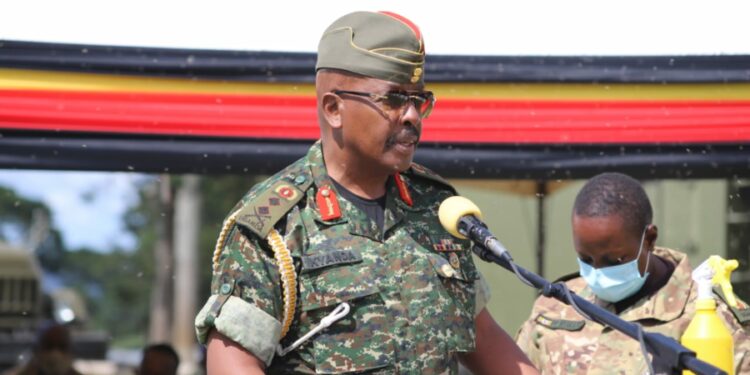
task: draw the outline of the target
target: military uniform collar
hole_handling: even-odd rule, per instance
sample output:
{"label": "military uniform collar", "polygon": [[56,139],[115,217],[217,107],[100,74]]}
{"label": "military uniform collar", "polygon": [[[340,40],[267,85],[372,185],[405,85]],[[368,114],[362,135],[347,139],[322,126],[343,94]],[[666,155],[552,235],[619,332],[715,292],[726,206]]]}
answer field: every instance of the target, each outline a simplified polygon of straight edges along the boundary
{"label": "military uniform collar", "polygon": [[383,234],[402,220],[404,214],[402,206],[406,205],[397,198],[401,196],[393,177],[388,179],[386,190],[386,201],[384,226],[382,234],[375,223],[358,216],[360,212],[349,202],[344,199],[340,198],[335,186],[327,172],[323,156],[321,140],[319,140],[309,150],[307,156],[308,164],[314,185],[313,195],[317,196],[321,189],[327,189],[331,192],[330,196],[335,199],[340,209],[340,216],[329,220],[321,212],[320,203],[316,212],[316,220],[327,225],[337,225],[349,222],[350,233],[370,238],[376,240],[382,240]]}
{"label": "military uniform collar", "polygon": [[330,176],[328,175],[323,156],[322,148],[322,144],[319,139],[309,150],[306,157],[308,163],[308,167],[313,180],[313,189],[312,193],[316,206],[316,220],[327,225],[332,225],[341,224],[346,222],[346,216],[342,210],[336,189]]}
{"label": "military uniform collar", "polygon": [[322,143],[318,139],[308,151],[306,158],[308,161],[308,165],[316,188],[328,185],[332,185],[330,176],[329,176],[324,162],[322,148]]}
{"label": "military uniform collar", "polygon": [[[655,293],[638,301],[632,306],[621,313],[619,317],[627,321],[636,321],[646,319],[653,319],[666,322],[679,318],[683,313],[687,305],[693,283],[691,277],[692,268],[690,266],[686,255],[677,251],[666,248],[655,247],[654,254],[676,266],[667,283]],[[581,276],[569,275],[563,280],[570,289],[582,298],[611,312],[615,313],[613,304],[598,300]],[[574,312],[571,307],[566,307],[565,312]]]}
{"label": "military uniform collar", "polygon": [[666,248],[656,247],[653,253],[662,259],[673,264],[675,268],[667,283],[660,289],[651,295],[638,301],[632,306],[621,313],[620,317],[628,321],[635,321],[645,319],[653,319],[666,322],[674,320],[681,316],[685,309],[692,286],[691,274],[692,270],[690,266],[686,255],[677,251]]}

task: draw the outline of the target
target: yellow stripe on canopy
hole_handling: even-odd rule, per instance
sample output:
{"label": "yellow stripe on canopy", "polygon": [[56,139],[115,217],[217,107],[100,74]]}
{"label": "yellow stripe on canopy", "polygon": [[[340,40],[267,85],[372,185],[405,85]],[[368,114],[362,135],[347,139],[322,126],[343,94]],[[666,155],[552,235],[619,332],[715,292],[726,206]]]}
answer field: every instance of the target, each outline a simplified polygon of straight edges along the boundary
{"label": "yellow stripe on canopy", "polygon": [[12,69],[0,69],[0,89],[21,89],[75,91],[137,92],[182,93],[208,94],[215,93],[227,94],[310,95],[314,95],[314,86],[309,84],[275,83],[207,80],[184,78],[172,78],[126,75],[43,71]]}
{"label": "yellow stripe on canopy", "polygon": [[[547,83],[428,83],[427,88],[435,92],[438,99],[445,98],[455,99],[524,100],[595,100],[599,101],[618,100],[750,100],[750,83],[661,84]],[[170,78],[146,76],[64,72],[0,68],[0,89],[121,92],[143,92],[212,94],[313,96],[315,92],[314,85],[309,83],[252,82],[182,78]]]}

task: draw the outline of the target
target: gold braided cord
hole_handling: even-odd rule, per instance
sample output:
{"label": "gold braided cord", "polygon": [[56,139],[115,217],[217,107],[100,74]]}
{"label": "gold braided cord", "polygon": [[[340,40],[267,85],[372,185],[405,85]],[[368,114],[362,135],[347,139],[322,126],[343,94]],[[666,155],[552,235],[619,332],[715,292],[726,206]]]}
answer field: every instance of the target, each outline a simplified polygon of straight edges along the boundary
{"label": "gold braided cord", "polygon": [[281,338],[285,337],[292,323],[296,306],[297,298],[297,282],[296,275],[291,255],[282,237],[277,230],[272,229],[267,238],[268,242],[272,249],[280,272],[282,285],[284,304],[283,319],[282,323]]}
{"label": "gold braided cord", "polygon": [[[275,259],[279,269],[282,285],[284,305],[281,338],[285,337],[290,327],[293,320],[296,307],[297,297],[297,279],[291,255],[282,237],[277,230],[272,229],[267,238],[267,240],[273,250]],[[224,223],[217,240],[212,259],[213,272],[216,272],[219,266],[219,259],[227,236],[235,222],[240,210],[227,217]]]}
{"label": "gold braided cord", "polygon": [[240,210],[238,210],[231,215],[226,219],[220,232],[217,240],[213,254],[212,261],[212,268],[215,273],[219,265],[219,260],[223,247],[226,237],[235,223]]}

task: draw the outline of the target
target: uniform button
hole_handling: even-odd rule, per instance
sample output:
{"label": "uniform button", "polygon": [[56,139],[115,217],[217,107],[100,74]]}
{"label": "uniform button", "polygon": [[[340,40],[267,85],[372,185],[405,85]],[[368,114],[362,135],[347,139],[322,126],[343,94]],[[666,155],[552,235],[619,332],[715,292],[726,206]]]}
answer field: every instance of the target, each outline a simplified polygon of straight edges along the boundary
{"label": "uniform button", "polygon": [[299,175],[294,178],[294,183],[298,185],[299,185],[305,182],[306,178],[304,175]]}
{"label": "uniform button", "polygon": [[220,288],[220,293],[226,295],[230,293],[231,291],[231,285],[230,285],[226,283],[224,284],[222,284]]}

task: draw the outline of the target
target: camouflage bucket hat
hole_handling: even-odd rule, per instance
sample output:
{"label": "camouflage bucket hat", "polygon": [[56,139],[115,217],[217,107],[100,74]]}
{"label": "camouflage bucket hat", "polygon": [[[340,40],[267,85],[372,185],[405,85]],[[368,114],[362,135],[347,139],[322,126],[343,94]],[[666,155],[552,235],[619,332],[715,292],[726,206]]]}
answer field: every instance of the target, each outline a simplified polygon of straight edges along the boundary
{"label": "camouflage bucket hat", "polygon": [[341,17],[328,27],[319,41],[316,70],[326,68],[339,69],[401,84],[416,83],[423,83],[425,54],[423,38],[417,26],[402,16],[389,12],[354,12]]}

